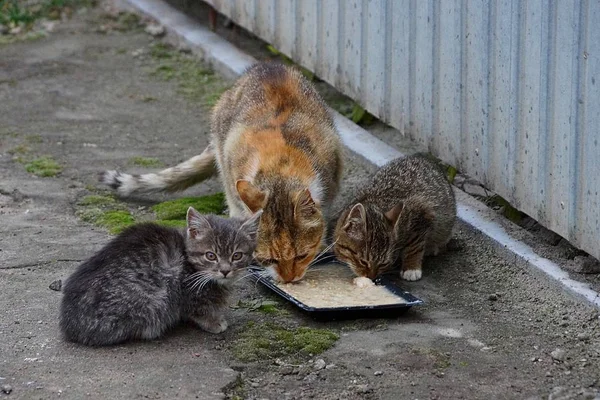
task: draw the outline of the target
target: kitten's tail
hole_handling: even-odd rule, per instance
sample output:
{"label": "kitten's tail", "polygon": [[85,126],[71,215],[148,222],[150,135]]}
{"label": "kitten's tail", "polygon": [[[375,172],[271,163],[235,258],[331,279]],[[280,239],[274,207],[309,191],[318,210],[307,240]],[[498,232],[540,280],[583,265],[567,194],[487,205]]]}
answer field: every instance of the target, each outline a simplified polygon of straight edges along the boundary
{"label": "kitten's tail", "polygon": [[100,181],[105,184],[116,190],[120,196],[126,197],[134,194],[164,191],[171,192],[180,191],[209,178],[215,174],[217,170],[215,163],[216,159],[213,147],[209,144],[201,154],[193,157],[173,167],[168,168],[156,173],[145,174],[141,175],[134,175],[123,173],[113,170],[102,173],[100,177]]}

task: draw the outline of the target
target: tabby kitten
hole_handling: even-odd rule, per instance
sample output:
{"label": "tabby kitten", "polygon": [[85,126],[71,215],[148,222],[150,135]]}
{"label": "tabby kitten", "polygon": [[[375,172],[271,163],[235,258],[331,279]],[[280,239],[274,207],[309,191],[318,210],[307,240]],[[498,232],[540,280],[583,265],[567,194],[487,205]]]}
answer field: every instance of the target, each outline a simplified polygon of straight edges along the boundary
{"label": "tabby kitten", "polygon": [[66,282],[60,312],[60,328],[67,340],[93,346],[109,345],[135,339],[154,339],[159,337],[169,328],[184,320],[192,321],[205,331],[216,334],[224,331],[228,325],[223,315],[234,283],[252,260],[260,212],[245,222],[237,219],[225,219],[210,215],[202,215],[190,207],[187,214],[187,234],[151,223],[140,224],[129,228],[115,238],[96,254],[79,266]]}
{"label": "tabby kitten", "polygon": [[401,261],[401,278],[411,281],[419,280],[422,275],[422,261],[425,254],[437,255],[445,246],[449,240],[456,217],[456,207],[454,193],[445,175],[438,166],[423,155],[418,154],[389,162],[379,170],[360,193],[341,213],[336,226],[334,236],[335,240],[334,251],[338,259],[347,263],[357,276],[372,279],[396,266]]}
{"label": "tabby kitten", "polygon": [[178,165],[155,174],[136,176],[113,171],[106,171],[101,180],[125,196],[140,192],[182,190],[211,176],[218,171],[224,187],[230,216],[248,216],[263,208],[255,257],[278,281],[289,282],[301,279],[320,248],[325,231],[324,216],[338,191],[342,168],[341,144],[330,114],[314,87],[294,68],[275,63],[259,63],[250,68],[231,89],[225,92],[213,110],[211,126],[211,142],[201,155],[196,156]]}

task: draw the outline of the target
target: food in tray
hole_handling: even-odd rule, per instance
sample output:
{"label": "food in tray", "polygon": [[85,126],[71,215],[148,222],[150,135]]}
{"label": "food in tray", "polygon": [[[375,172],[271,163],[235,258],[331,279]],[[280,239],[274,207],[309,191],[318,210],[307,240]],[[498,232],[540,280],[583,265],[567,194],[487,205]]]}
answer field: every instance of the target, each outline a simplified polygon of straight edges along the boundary
{"label": "food in tray", "polygon": [[317,308],[357,307],[364,306],[373,306],[405,304],[406,300],[395,294],[385,287],[373,284],[369,279],[370,285],[364,285],[365,282],[361,282],[362,287],[353,282],[354,275],[348,267],[337,263],[317,265],[313,270],[309,270],[304,279],[296,283],[276,283],[277,287],[307,306]]}

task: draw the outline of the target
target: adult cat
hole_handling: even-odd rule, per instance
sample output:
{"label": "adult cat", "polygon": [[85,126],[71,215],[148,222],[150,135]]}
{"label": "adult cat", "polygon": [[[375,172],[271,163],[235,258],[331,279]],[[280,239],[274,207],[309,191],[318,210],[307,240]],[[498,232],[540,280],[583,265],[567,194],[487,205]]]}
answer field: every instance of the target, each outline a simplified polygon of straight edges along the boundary
{"label": "adult cat", "polygon": [[206,179],[218,171],[224,187],[230,216],[247,217],[260,209],[264,210],[260,222],[255,257],[278,281],[289,282],[301,279],[320,248],[325,232],[325,215],[338,191],[342,168],[341,144],[330,114],[314,87],[294,68],[275,63],[259,63],[250,68],[221,98],[213,110],[211,125],[211,141],[203,153],[176,166],[157,173],[138,176],[112,171],[106,171],[101,180],[115,189],[123,196],[144,192],[182,190]]}

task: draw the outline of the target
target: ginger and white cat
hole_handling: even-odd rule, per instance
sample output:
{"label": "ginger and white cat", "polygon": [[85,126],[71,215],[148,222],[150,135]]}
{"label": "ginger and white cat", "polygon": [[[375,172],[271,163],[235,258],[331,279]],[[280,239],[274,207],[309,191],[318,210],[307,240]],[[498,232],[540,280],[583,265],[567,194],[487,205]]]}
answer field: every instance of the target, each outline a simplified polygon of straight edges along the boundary
{"label": "ginger and white cat", "polygon": [[211,141],[203,153],[176,166],[157,173],[138,176],[112,171],[105,172],[101,180],[124,196],[145,192],[182,190],[206,179],[218,172],[224,187],[230,216],[248,217],[262,209],[255,258],[272,273],[275,278],[284,282],[296,281],[302,278],[321,247],[325,231],[325,215],[339,189],[342,167],[342,150],[340,141],[331,116],[324,103],[312,85],[294,68],[275,63],[259,63],[250,68],[221,98],[213,110],[211,125]]}

